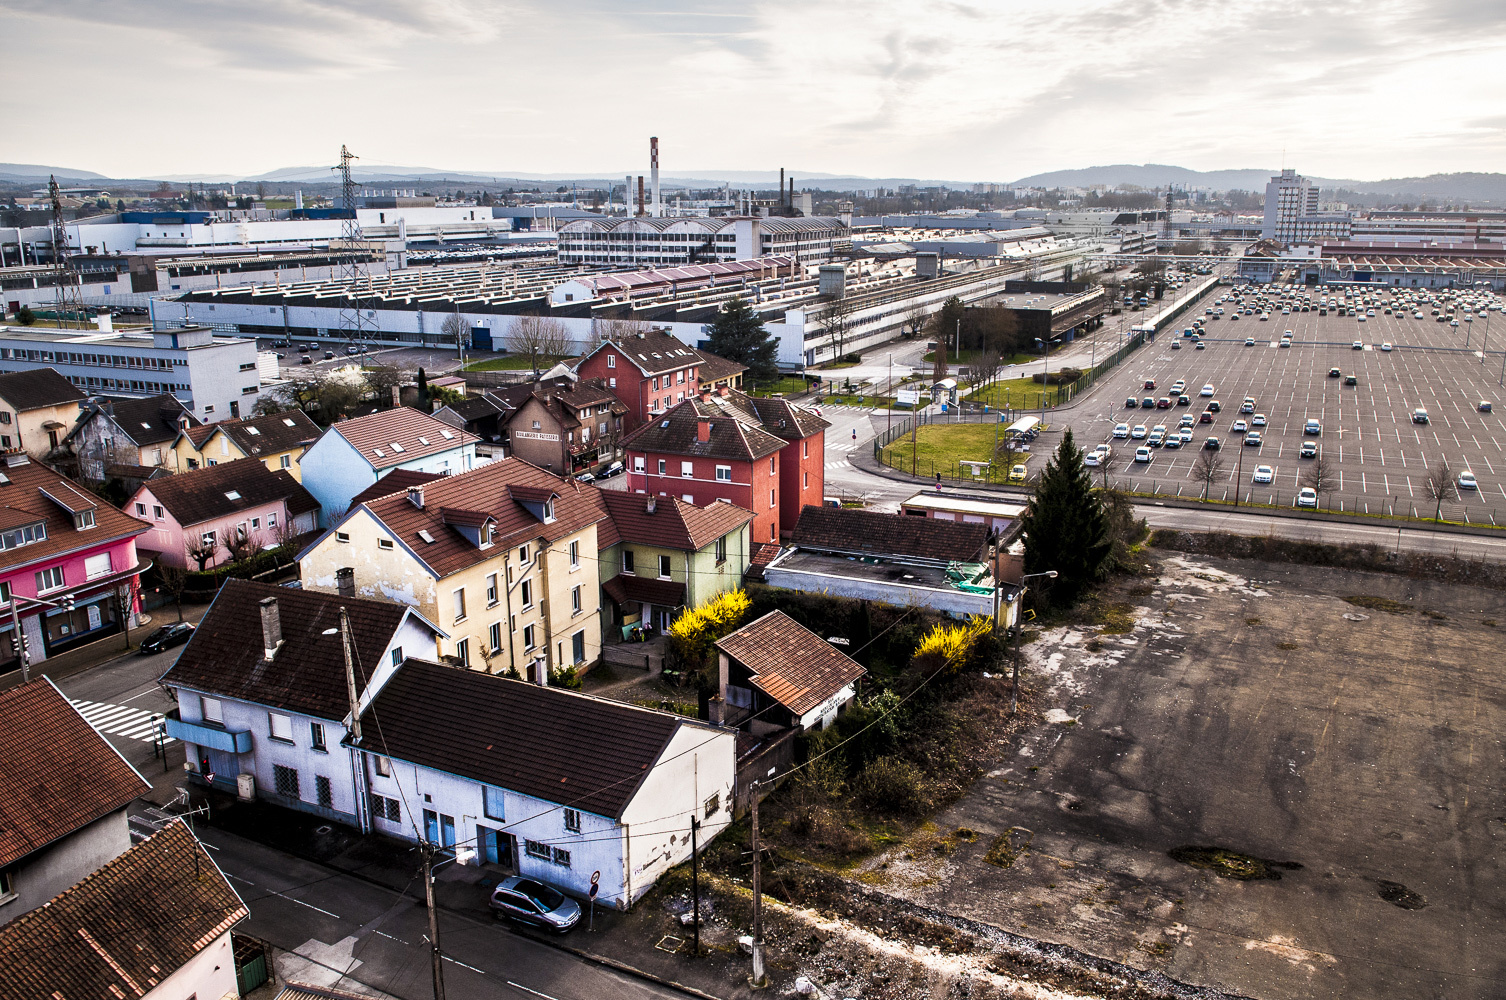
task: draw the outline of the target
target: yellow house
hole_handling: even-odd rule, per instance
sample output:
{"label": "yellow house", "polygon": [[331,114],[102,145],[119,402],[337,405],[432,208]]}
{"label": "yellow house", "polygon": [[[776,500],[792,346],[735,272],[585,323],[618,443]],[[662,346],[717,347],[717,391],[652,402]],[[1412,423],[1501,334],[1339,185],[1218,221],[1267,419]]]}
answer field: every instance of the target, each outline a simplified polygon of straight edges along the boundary
{"label": "yellow house", "polygon": [[0,451],[21,450],[37,461],[46,460],[51,452],[58,447],[77,421],[85,395],[53,368],[0,373]]}
{"label": "yellow house", "polygon": [[174,467],[181,472],[245,458],[260,458],[270,471],[286,471],[301,483],[300,458],[308,446],[318,438],[320,431],[316,424],[301,410],[289,411],[245,420],[229,421],[182,429],[172,445]]}
{"label": "yellow house", "polygon": [[539,672],[591,665],[601,656],[598,524],[615,536],[598,490],[553,475],[514,457],[458,475],[434,478],[383,496],[381,483],[355,498],[345,516],[298,557],[303,587],[398,601],[414,607],[449,633],[446,653],[468,668],[539,679]]}

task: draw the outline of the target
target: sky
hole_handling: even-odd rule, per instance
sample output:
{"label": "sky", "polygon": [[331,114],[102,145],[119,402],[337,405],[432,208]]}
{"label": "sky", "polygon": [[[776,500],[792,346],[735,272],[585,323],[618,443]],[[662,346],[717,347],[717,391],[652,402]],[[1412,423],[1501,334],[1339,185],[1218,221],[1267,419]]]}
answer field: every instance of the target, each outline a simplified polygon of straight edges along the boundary
{"label": "sky", "polygon": [[647,171],[647,136],[659,135],[665,174],[744,170],[1005,182],[1042,171],[1116,163],[1164,163],[1199,169],[1295,167],[1308,176],[1368,180],[1453,171],[1499,171],[1506,162],[1506,108],[1497,97],[1506,54],[1506,2],[1487,0],[506,0],[1,0],[0,161],[59,165],[120,177],[208,174],[249,176],[283,167],[334,163],[343,142],[367,165],[403,164],[459,171],[614,176]]}

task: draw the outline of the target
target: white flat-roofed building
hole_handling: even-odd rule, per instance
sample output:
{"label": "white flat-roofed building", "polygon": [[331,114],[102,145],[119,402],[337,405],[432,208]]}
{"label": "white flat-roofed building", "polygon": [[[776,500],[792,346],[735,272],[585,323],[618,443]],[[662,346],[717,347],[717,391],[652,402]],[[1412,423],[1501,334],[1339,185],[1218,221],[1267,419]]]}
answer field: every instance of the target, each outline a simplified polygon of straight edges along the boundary
{"label": "white flat-roofed building", "polygon": [[970,523],[984,523],[990,530],[1007,535],[1026,510],[1026,504],[988,497],[924,490],[901,503],[901,514]]}
{"label": "white flat-roofed building", "polygon": [[850,240],[850,229],[838,218],[731,217],[727,218],[682,217],[633,217],[574,220],[559,227],[558,258],[561,263],[616,265],[677,265],[745,260],[780,253],[805,263],[829,260],[838,244]]}

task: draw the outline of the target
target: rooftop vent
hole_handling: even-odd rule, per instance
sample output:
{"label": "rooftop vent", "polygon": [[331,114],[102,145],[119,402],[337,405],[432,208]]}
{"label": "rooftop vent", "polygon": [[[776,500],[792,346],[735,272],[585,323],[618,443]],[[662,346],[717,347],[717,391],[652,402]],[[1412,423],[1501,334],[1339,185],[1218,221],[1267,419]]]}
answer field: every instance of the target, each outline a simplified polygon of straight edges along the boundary
{"label": "rooftop vent", "polygon": [[424,490],[422,485],[414,485],[407,488],[407,498],[416,508],[423,509],[425,500],[424,495]]}
{"label": "rooftop vent", "polygon": [[436,540],[426,529],[420,529],[417,534],[426,544],[434,544]]}

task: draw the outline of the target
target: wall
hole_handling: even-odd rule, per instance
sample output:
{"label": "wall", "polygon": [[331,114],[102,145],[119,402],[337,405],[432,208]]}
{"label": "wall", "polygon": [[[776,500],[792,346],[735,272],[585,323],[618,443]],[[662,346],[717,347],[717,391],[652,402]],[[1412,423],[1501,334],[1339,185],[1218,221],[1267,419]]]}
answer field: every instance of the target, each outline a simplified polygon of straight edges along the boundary
{"label": "wall", "polygon": [[130,441],[104,413],[97,413],[80,427],[72,442],[79,461],[80,478],[100,483],[104,478],[104,466],[112,464],[128,464],[155,467],[163,465],[169,458],[170,452],[167,444],[139,447]]}
{"label": "wall", "polygon": [[687,606],[694,607],[724,592],[741,587],[742,577],[750,565],[751,551],[749,540],[751,522],[727,534],[727,558],[722,564],[717,564],[715,542],[690,554],[689,572],[687,576]]}
{"label": "wall", "polygon": [[89,824],[32,854],[12,868],[15,899],[0,906],[0,924],[4,924],[41,905],[126,851],[131,845],[125,807],[121,808]]}
{"label": "wall", "polygon": [[[436,576],[396,539],[365,507],[359,508],[303,552],[299,560],[300,579],[304,588],[337,592],[336,570],[343,567],[353,567],[357,596],[394,601],[411,606],[443,628],[436,606],[439,592]],[[378,539],[394,540],[393,549],[380,549]],[[337,539],[337,531],[347,534],[350,540],[344,543]]]}
{"label": "wall", "polygon": [[782,532],[793,532],[801,511],[805,505],[821,506],[824,494],[824,433],[816,433],[805,439],[788,443],[780,453],[779,486],[779,527]]}
{"label": "wall", "polygon": [[[60,423],[62,427],[52,432],[60,444],[77,421],[81,408],[78,400],[11,414],[12,423],[0,426],[0,448],[9,451],[13,446],[24,449],[34,460],[42,460],[53,448],[49,432],[43,425],[49,422]],[[15,435],[14,444],[6,438],[10,435]]]}
{"label": "wall", "polygon": [[[776,541],[779,525],[778,492],[780,452],[751,462],[672,455],[639,451],[629,447],[627,454],[627,488],[635,492],[674,495],[700,506],[713,501],[724,499],[754,513],[752,543]],[[732,481],[717,481],[715,474],[717,465],[731,466]],[[692,462],[692,477],[681,476],[682,462]],[[663,477],[656,472],[660,458],[666,462],[666,473]],[[638,471],[637,461],[641,456],[644,460],[643,472]],[[769,498],[771,489],[775,494],[775,505],[771,508]]]}
{"label": "wall", "polygon": [[[565,440],[566,432],[547,407],[539,400],[531,398],[508,421],[508,439],[512,454],[532,464],[559,474],[569,474]],[[540,425],[536,428],[532,425],[536,421]]]}
{"label": "wall", "polygon": [[[164,508],[162,519],[155,518],[155,508],[160,505],[147,484],[141,487],[124,508],[135,516],[152,523],[152,530],[140,538],[140,547],[154,553],[163,564],[198,570],[198,563],[186,553],[186,542],[212,530],[217,535],[213,556],[203,567],[209,569],[231,560],[231,555],[225,544],[226,534],[244,523],[247,535],[259,548],[279,542],[278,526],[286,525],[288,518],[285,500],[280,500],[248,508],[230,515],[191,525],[180,525],[170,512]],[[137,512],[137,504],[145,505],[146,513]],[[252,520],[259,521],[260,528],[252,528]],[[271,527],[270,520],[275,518],[278,527]]]}
{"label": "wall", "polygon": [[329,525],[346,508],[352,498],[377,480],[377,474],[369,462],[336,431],[332,428],[325,431],[305,454],[303,464],[310,466],[303,472],[303,484],[320,503],[322,523]]}
{"label": "wall", "polygon": [[226,931],[145,994],[144,1000],[181,1000],[185,997],[200,997],[206,1000],[238,996],[231,932]]}
{"label": "wall", "polygon": [[254,340],[237,341],[187,349],[187,373],[191,392],[193,413],[203,422],[213,422],[230,418],[251,416],[260,394],[260,376],[257,366],[257,352]]}
{"label": "wall", "polygon": [[185,472],[197,468],[207,467],[211,464],[237,460],[247,457],[242,450],[223,431],[214,434],[203,443],[207,451],[195,447],[190,438],[181,433],[175,441],[169,459],[175,470]]}

